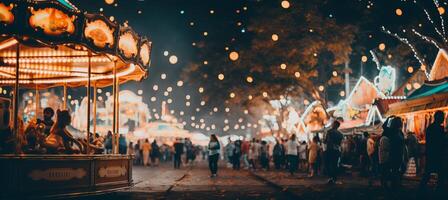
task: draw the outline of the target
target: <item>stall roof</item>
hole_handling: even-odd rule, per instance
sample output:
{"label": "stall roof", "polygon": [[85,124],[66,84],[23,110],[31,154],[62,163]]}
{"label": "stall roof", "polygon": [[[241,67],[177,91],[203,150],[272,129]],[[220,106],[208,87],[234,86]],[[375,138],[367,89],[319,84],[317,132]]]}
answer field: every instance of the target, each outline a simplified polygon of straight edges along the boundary
{"label": "stall roof", "polygon": [[448,79],[444,79],[436,82],[428,82],[426,83],[418,89],[411,93],[408,97],[409,100],[428,96],[432,95],[437,94],[448,92]]}

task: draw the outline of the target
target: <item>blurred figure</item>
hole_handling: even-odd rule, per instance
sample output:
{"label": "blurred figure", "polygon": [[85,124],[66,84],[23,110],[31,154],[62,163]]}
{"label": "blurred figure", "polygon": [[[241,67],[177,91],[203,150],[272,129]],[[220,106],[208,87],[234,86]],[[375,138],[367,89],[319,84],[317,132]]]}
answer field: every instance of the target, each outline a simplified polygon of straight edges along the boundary
{"label": "blurred figure", "polygon": [[[445,116],[444,117],[444,112],[439,110],[440,111],[435,112],[434,117],[434,123],[430,124],[426,130],[426,145],[425,143],[426,151],[426,167],[420,185],[421,189],[425,189],[432,173],[437,173],[438,176],[441,177],[444,175],[442,171],[442,164],[444,149],[444,144],[445,136],[444,129],[443,125]],[[442,189],[442,186],[446,183],[443,183],[444,178],[439,178],[437,185],[438,189]]]}
{"label": "blurred figure", "polygon": [[414,159],[416,166],[416,171],[418,172],[420,167],[419,164],[419,159],[420,161],[419,154],[419,145],[417,137],[416,137],[414,132],[408,132],[408,134],[406,140],[406,146],[408,150],[408,155],[409,159]]}
{"label": "blurred figure", "polygon": [[273,149],[273,158],[276,171],[280,169],[284,159],[284,155],[285,153],[283,145],[280,143],[278,139],[276,139],[276,143]]}
{"label": "blurred figure", "polygon": [[307,152],[308,148],[306,142],[304,141],[302,141],[299,146],[298,154],[299,156],[299,166],[300,170],[305,171],[308,169],[307,164]]}
{"label": "blurred figure", "polygon": [[235,170],[239,170],[240,168],[241,149],[241,140],[236,140],[234,143],[234,147],[232,161],[233,169]]}
{"label": "blurred figure", "polygon": [[259,154],[259,150],[256,139],[254,137],[252,141],[250,144],[248,156],[250,167],[252,170],[256,170],[257,161]]}
{"label": "blurred figure", "polygon": [[260,150],[260,161],[263,169],[265,170],[269,170],[269,148],[266,141],[262,140],[264,141],[261,141]]}
{"label": "blurred figure", "polygon": [[135,161],[134,164],[139,165],[143,164],[142,163],[142,154],[140,146],[141,144],[140,145],[140,140],[137,140],[137,142],[134,146],[135,157]]}
{"label": "blurred figure", "polygon": [[177,138],[173,146],[174,146],[174,167],[175,169],[179,169],[181,164],[181,157],[184,151],[184,145],[181,140],[181,138]]}
{"label": "blurred figure", "polygon": [[106,154],[111,154],[112,152],[112,138],[113,136],[111,131],[108,131],[106,137],[105,142],[105,146]]}
{"label": "blurred figure", "polygon": [[343,136],[341,132],[337,129],[341,126],[339,121],[335,121],[332,126],[332,128],[328,131],[325,139],[325,143],[327,147],[326,153],[327,161],[326,159],[326,164],[327,170],[329,177],[328,184],[332,184],[336,183],[337,179],[338,170],[339,166],[338,162],[341,154],[341,142],[343,138]]}
{"label": "blurred figure", "polygon": [[293,133],[288,141],[287,140],[286,147],[286,154],[288,161],[288,165],[290,174],[293,176],[296,171],[298,166],[298,152],[299,144],[297,141],[296,135],[294,134]]}
{"label": "blurred figure", "polygon": [[194,155],[194,147],[190,139],[189,138],[185,138],[185,142],[184,143],[186,151],[186,156],[185,163],[187,164],[192,163],[189,161],[193,161]]}
{"label": "blurred figure", "polygon": [[249,169],[250,167],[248,155],[249,153],[250,145],[249,141],[243,140],[245,141],[242,141],[241,147],[242,159],[246,169]]}
{"label": "blurred figure", "polygon": [[128,147],[127,150],[127,155],[135,155],[134,145],[133,142],[130,142]]}
{"label": "blurred figure", "polygon": [[120,134],[119,139],[119,154],[125,155],[127,152],[127,147],[126,136],[125,138],[124,134]]}
{"label": "blurred figure", "polygon": [[230,166],[229,164],[233,164],[232,163],[233,154],[235,146],[233,142],[231,140],[229,136],[228,140],[228,144],[225,147],[226,159],[228,163],[227,165]]}
{"label": "blurred figure", "polygon": [[150,155],[151,159],[151,163],[155,166],[158,166],[159,165],[160,151],[159,147],[155,139],[151,145],[151,151]]}
{"label": "blurred figure", "polygon": [[217,176],[218,166],[219,155],[220,149],[220,144],[215,134],[212,134],[210,137],[210,141],[208,145],[209,155],[209,168],[211,172],[211,176],[212,178]]}
{"label": "blurred figure", "polygon": [[143,164],[144,166],[148,166],[149,164],[149,156],[151,148],[151,146],[148,139],[145,139],[145,141],[141,146],[143,160]]}
{"label": "blurred figure", "polygon": [[361,165],[361,175],[366,176],[368,176],[370,165],[370,161],[367,149],[368,148],[367,146],[369,137],[369,133],[367,132],[363,132],[363,136],[360,140],[359,147],[359,151],[360,157],[359,157]]}
{"label": "blurred figure", "polygon": [[318,163],[317,163],[319,151],[320,151],[320,147],[318,143],[318,139],[317,137],[313,137],[313,138],[309,145],[309,155],[308,159],[310,171],[309,177],[314,177],[318,172]]}

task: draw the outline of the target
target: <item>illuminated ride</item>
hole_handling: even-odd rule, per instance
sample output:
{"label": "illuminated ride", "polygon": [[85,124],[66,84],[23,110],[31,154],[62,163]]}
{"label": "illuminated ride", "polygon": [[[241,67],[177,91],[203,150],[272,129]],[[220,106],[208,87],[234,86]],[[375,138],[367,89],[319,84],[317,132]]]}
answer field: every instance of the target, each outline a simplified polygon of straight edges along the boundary
{"label": "illuminated ride", "polygon": [[[150,62],[151,42],[147,39],[138,35],[126,24],[120,25],[100,14],[91,14],[81,11],[67,0],[0,0],[0,87],[12,88],[13,94],[11,98],[0,98],[1,129],[6,126],[14,134],[16,153],[0,155],[0,182],[1,188],[0,198],[47,197],[86,194],[111,191],[132,186],[132,164],[130,156],[118,154],[118,96],[119,84],[132,80],[139,81],[146,77]],[[67,107],[67,87],[87,87],[88,102],[93,101],[93,106],[87,106],[87,113],[96,113],[96,88],[113,86],[114,105],[113,130],[114,135],[113,154],[109,155],[79,154],[24,154],[17,150],[20,145],[20,131],[21,123],[18,108],[20,90],[27,89],[37,90],[54,87],[64,87],[63,109]],[[86,133],[95,132],[96,114],[93,114],[93,131],[90,125],[91,115],[86,114]],[[91,141],[88,133],[86,141]],[[36,102],[36,113],[39,107]],[[39,98],[37,91],[35,97]],[[89,152],[89,144],[86,151]]]}

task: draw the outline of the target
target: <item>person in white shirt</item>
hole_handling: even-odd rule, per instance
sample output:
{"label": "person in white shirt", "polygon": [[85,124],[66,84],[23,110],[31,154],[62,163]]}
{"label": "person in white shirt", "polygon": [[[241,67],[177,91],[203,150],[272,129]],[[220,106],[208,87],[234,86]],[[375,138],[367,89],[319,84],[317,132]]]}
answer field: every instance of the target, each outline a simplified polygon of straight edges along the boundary
{"label": "person in white shirt", "polygon": [[289,166],[289,170],[291,174],[292,176],[297,169],[298,161],[298,152],[299,144],[297,141],[296,135],[294,133],[287,142],[286,145],[286,153]]}

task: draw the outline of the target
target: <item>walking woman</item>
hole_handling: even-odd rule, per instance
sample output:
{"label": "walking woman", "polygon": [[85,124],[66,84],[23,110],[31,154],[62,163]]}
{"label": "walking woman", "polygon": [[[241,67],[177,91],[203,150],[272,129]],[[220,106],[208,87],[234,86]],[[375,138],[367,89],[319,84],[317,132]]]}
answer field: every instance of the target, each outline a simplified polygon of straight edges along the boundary
{"label": "walking woman", "polygon": [[215,134],[212,134],[210,137],[210,141],[208,145],[209,155],[209,168],[211,172],[211,176],[212,178],[217,176],[218,167],[218,163],[220,151],[220,144]]}
{"label": "walking woman", "polygon": [[151,146],[148,139],[145,139],[145,141],[142,145],[141,147],[143,154],[142,152],[143,160],[143,164],[144,166],[148,166],[149,164],[149,155],[151,150]]}
{"label": "walking woman", "polygon": [[310,172],[309,177],[314,177],[318,172],[318,166],[317,161],[318,155],[320,151],[320,147],[318,143],[318,138],[319,137],[315,136],[310,143],[309,148],[309,158],[308,156],[309,166]]}
{"label": "walking woman", "polygon": [[298,163],[298,152],[299,144],[297,141],[296,135],[294,134],[292,134],[292,135],[286,144],[286,153],[288,161],[289,170],[291,175],[292,175],[296,172]]}

